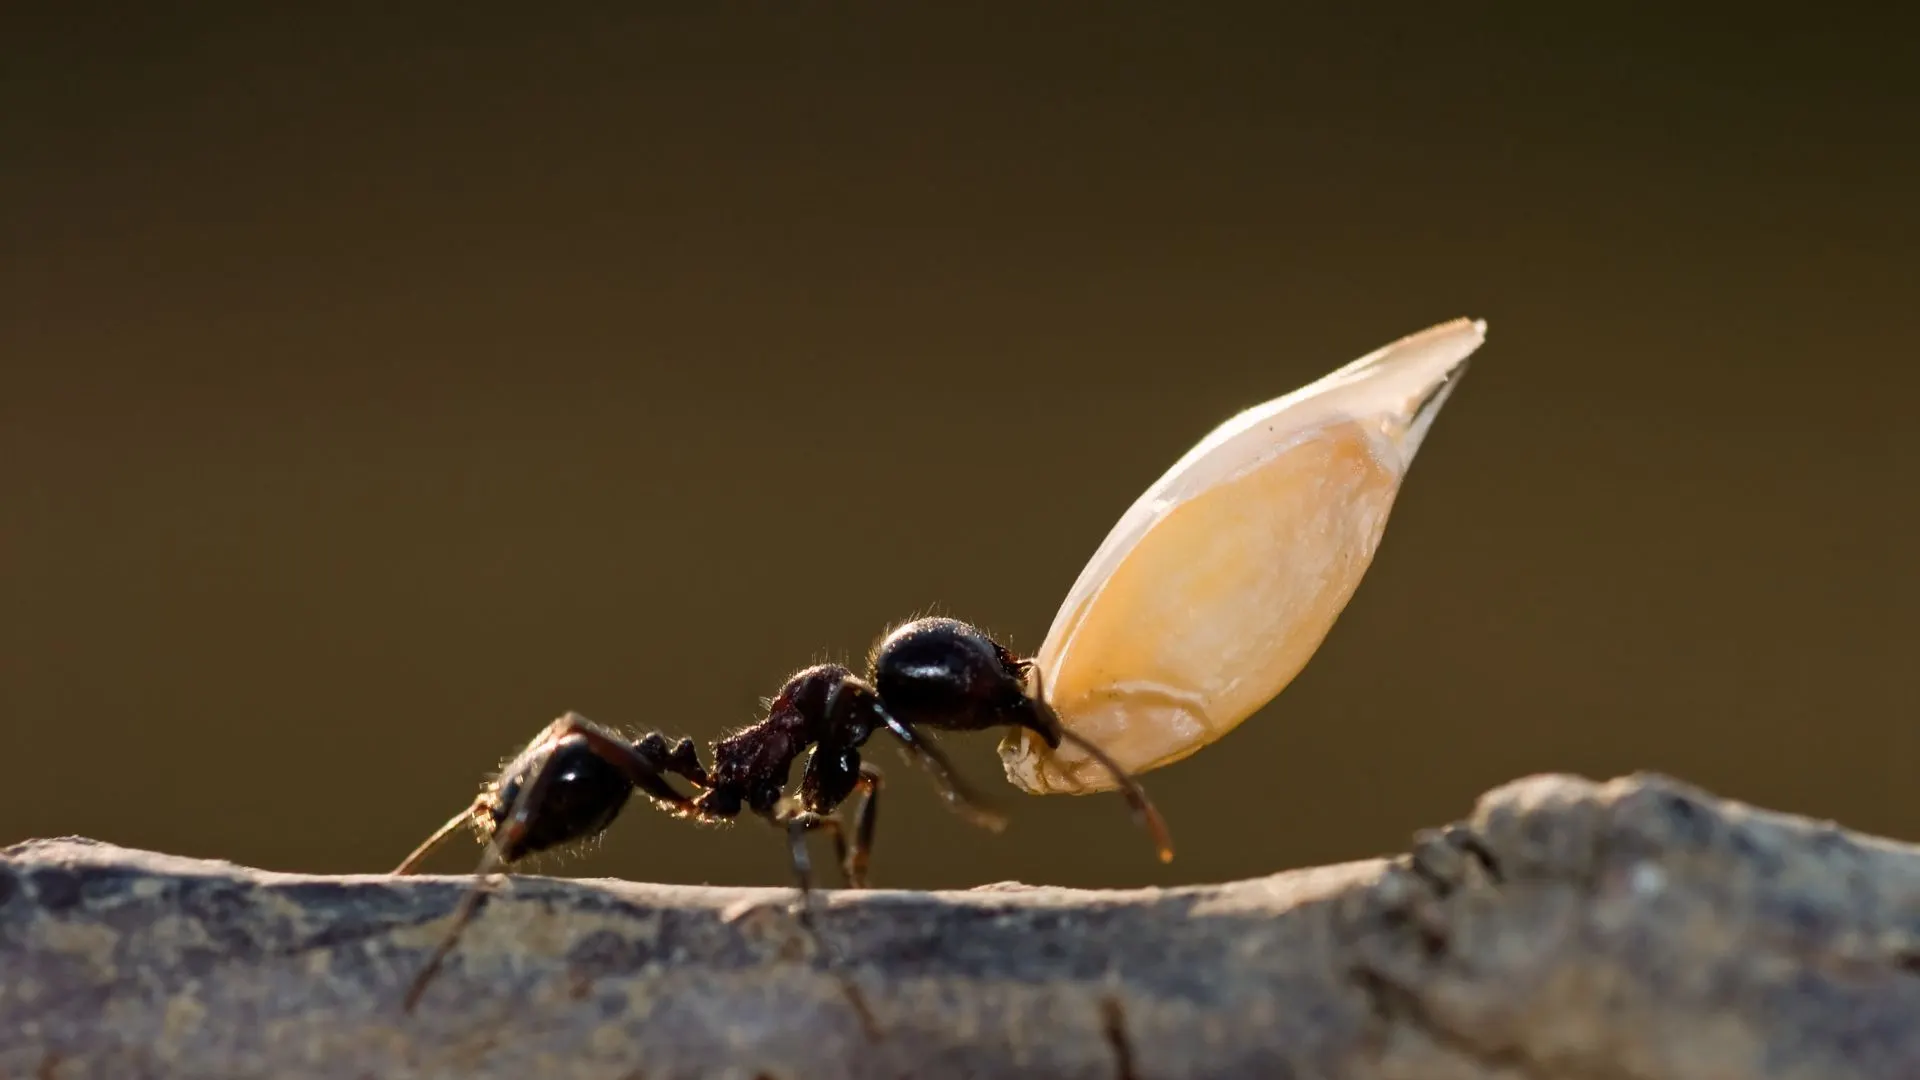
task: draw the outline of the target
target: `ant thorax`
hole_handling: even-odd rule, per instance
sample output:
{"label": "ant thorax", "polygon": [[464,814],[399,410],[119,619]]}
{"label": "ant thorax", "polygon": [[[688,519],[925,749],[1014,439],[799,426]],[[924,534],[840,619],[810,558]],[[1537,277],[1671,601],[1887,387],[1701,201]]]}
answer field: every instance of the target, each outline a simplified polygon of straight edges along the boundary
{"label": "ant thorax", "polygon": [[[716,743],[711,787],[697,799],[702,812],[730,818],[744,807],[760,814],[772,813],[781,801],[795,760],[812,748],[813,752],[804,782],[803,801],[811,810],[830,811],[851,789],[851,783],[822,783],[817,771],[819,764],[858,759],[854,751],[867,740],[878,721],[877,699],[872,689],[843,665],[821,663],[792,676],[768,705],[765,719]],[[836,800],[827,792],[842,788]]]}

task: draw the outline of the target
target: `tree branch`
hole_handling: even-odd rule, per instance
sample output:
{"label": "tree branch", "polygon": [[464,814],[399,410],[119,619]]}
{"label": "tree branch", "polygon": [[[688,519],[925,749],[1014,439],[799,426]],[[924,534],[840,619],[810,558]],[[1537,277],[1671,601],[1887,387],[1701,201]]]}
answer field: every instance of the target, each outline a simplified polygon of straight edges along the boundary
{"label": "tree branch", "polygon": [[1662,777],[1638,776],[1600,785],[1569,777],[1531,777],[1485,795],[1470,821],[1419,836],[1411,854],[1215,886],[1115,892],[1000,886],[965,892],[826,894],[823,956],[787,911],[791,892],[517,878],[501,883],[413,1016],[399,1008],[406,985],[444,929],[466,879],[290,876],[73,840],[29,841],[0,855],[0,1075],[11,1077],[835,1077],[901,1076],[1483,1078],[1885,1078],[1920,1074],[1920,850],[1720,800]]}

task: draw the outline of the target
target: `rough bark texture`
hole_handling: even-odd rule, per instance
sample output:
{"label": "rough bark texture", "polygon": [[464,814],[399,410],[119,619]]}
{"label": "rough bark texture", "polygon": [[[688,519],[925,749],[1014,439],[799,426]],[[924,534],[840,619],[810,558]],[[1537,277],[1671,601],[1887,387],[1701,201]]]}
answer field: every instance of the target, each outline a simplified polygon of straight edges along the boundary
{"label": "rough bark texture", "polygon": [[0,858],[0,1075],[8,1077],[1002,1077],[1648,1078],[1888,1078],[1920,1075],[1920,850],[1726,802],[1662,777],[1638,776],[1600,785],[1569,777],[1530,777],[1487,794],[1468,822],[1419,836],[1410,855],[1212,886],[1114,893],[1000,886],[966,892],[833,894],[823,915],[824,957],[786,912],[790,892],[519,878],[502,883],[413,1016],[399,1007],[406,984],[443,930],[466,879],[289,876],[66,839],[19,844]]}

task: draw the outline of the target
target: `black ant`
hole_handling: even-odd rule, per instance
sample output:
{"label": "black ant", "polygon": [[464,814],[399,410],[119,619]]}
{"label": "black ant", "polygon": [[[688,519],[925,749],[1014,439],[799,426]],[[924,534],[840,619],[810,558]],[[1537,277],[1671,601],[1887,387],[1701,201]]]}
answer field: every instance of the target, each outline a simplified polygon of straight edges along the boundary
{"label": "black ant", "polygon": [[[928,768],[948,805],[975,823],[998,832],[1006,821],[971,792],[927,732],[1022,728],[1035,732],[1051,749],[1072,741],[1112,772],[1138,820],[1149,832],[1163,863],[1174,855],[1166,825],[1136,780],[1099,748],[1063,726],[1038,684],[1038,672],[974,626],[949,618],[926,618],[907,623],[887,635],[873,650],[867,680],[836,664],[810,666],[791,677],[770,704],[765,719],[715,744],[711,772],[702,765],[690,738],[671,745],[657,732],[631,742],[573,712],[555,721],[508,763],[467,810],[448,821],[394,871],[410,874],[431,850],[468,823],[486,843],[473,888],[457,912],[453,927],[410,988],[405,1007],[410,1011],[479,905],[486,875],[528,856],[599,834],[611,824],[636,788],[669,814],[711,822],[731,820],[745,809],[786,830],[804,919],[812,890],[806,833],[830,831],[847,885],[863,889],[876,819],[880,772],[861,758],[861,748],[875,732],[885,730]],[[784,795],[793,761],[810,749],[796,801]],[[850,838],[834,811],[857,792],[862,794]],[[697,789],[691,796],[677,790],[666,778],[678,777]]]}

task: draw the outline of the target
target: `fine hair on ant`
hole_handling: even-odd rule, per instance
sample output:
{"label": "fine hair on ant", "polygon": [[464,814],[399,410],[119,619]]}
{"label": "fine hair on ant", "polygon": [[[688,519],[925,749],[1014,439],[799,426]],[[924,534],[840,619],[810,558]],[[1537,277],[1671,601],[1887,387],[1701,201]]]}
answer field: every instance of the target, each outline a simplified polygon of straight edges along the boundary
{"label": "fine hair on ant", "polygon": [[[1139,783],[1100,748],[1066,727],[1046,700],[1037,669],[970,624],[948,618],[923,618],[906,623],[885,636],[873,650],[865,679],[839,664],[816,664],[793,675],[772,700],[763,720],[715,743],[710,770],[703,765],[690,738],[671,744],[657,732],[632,741],[573,712],[556,719],[504,766],[468,808],[452,818],[405,859],[394,873],[412,874],[427,855],[466,824],[486,843],[473,886],[455,913],[453,925],[415,980],[405,1000],[410,1012],[477,909],[489,874],[530,856],[598,835],[612,823],[636,789],[669,815],[711,822],[732,820],[745,810],[785,830],[801,903],[798,911],[810,928],[811,870],[806,834],[821,829],[831,834],[847,886],[864,889],[877,814],[881,772],[862,759],[861,749],[875,732],[885,731],[928,769],[946,804],[976,825],[999,831],[1007,822],[968,787],[928,732],[1030,729],[1052,749],[1070,741],[1109,770],[1164,863],[1174,856],[1168,828]],[[796,799],[785,796],[792,763],[807,753]],[[850,829],[834,814],[856,792],[861,795]],[[680,792],[668,778],[684,780],[693,792]]]}

